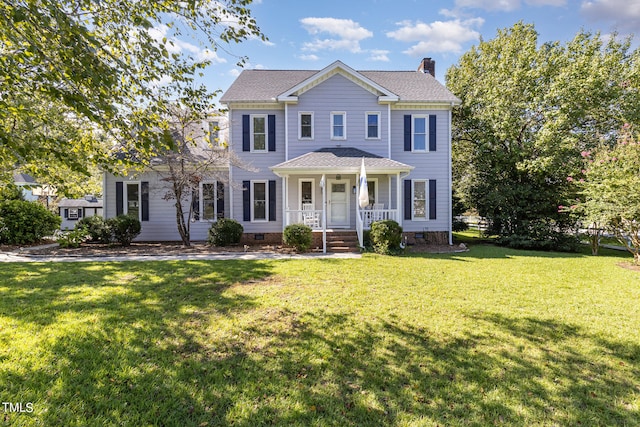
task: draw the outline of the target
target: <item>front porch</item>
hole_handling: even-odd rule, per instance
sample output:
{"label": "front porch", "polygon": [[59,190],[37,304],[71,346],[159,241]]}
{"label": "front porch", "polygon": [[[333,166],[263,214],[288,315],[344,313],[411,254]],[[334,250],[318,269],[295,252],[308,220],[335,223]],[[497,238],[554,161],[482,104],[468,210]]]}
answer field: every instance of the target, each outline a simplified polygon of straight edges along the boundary
{"label": "front porch", "polygon": [[[323,248],[326,252],[326,230],[351,230],[357,233],[359,247],[363,246],[363,232],[371,227],[372,222],[389,219],[400,222],[401,186],[402,179],[413,167],[354,148],[328,148],[309,153],[271,168],[277,175],[282,177],[283,210],[284,214],[283,227],[292,224],[304,224],[316,231],[323,231]],[[360,189],[359,184],[362,161],[364,162],[367,178],[369,199],[367,207],[361,208],[358,201]]]}

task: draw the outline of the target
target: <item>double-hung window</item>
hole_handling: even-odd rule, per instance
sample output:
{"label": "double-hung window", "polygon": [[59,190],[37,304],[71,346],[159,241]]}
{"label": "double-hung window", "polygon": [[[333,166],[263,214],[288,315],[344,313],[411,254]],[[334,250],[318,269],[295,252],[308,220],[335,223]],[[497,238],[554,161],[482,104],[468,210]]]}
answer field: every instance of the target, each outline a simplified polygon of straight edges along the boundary
{"label": "double-hung window", "polygon": [[366,139],[380,139],[380,112],[367,112],[365,116],[366,120]]}
{"label": "double-hung window", "polygon": [[219,134],[219,122],[217,121],[213,121],[209,122],[209,134],[210,146],[214,147],[218,147],[220,145]]}
{"label": "double-hung window", "polygon": [[252,204],[251,221],[268,221],[268,188],[267,181],[251,181],[251,196]]}
{"label": "double-hung window", "polygon": [[125,198],[125,214],[136,218],[140,220],[140,183],[126,183],[125,187],[126,191]]}
{"label": "double-hung window", "polygon": [[413,211],[412,220],[427,220],[428,218],[427,214],[428,210],[427,201],[427,191],[428,187],[427,185],[428,181],[424,180],[413,180],[413,192],[412,196],[413,204]]}
{"label": "double-hung window", "polygon": [[346,140],[346,112],[333,112],[330,114],[331,126],[331,139],[336,140]]}
{"label": "double-hung window", "polygon": [[424,152],[427,151],[428,131],[428,116],[415,116],[414,114],[413,118],[412,147],[412,151]]}
{"label": "double-hung window", "polygon": [[200,182],[198,190],[193,192],[193,200],[192,215],[194,220],[209,221],[215,221],[217,218],[217,206],[216,202],[219,197],[223,197],[223,195],[218,193],[217,183],[213,181]]}
{"label": "double-hung window", "polygon": [[313,113],[309,112],[299,112],[299,139],[304,140],[313,140],[314,136],[313,127]]}
{"label": "double-hung window", "polygon": [[252,115],[251,118],[251,126],[250,130],[251,140],[251,151],[256,152],[267,152],[267,115]]}
{"label": "double-hung window", "polygon": [[74,220],[79,218],[79,209],[77,208],[69,208],[68,211],[68,219],[72,220],[72,219]]}

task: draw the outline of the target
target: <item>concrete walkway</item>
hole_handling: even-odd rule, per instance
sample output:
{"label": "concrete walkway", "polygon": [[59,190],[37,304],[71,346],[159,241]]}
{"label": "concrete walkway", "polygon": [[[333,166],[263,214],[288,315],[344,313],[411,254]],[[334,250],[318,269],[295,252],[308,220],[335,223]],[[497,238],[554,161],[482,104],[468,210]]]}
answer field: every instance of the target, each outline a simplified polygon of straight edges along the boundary
{"label": "concrete walkway", "polygon": [[352,259],[361,258],[361,254],[355,253],[331,253],[285,254],[273,252],[229,252],[202,254],[174,255],[125,255],[103,256],[60,256],[32,255],[27,252],[0,252],[0,262],[113,262],[136,261],[170,261],[177,260],[181,261],[194,260],[261,260],[266,259],[271,260],[294,259]]}

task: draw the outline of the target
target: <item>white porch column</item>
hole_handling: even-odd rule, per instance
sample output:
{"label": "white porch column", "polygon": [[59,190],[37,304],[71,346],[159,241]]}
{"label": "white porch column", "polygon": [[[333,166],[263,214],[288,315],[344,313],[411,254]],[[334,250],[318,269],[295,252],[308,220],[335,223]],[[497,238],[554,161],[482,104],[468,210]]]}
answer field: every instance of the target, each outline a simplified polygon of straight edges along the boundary
{"label": "white porch column", "polygon": [[282,177],[282,207],[283,217],[282,224],[283,232],[288,223],[288,212],[287,214],[288,206],[288,175]]}
{"label": "white porch column", "polygon": [[322,195],[322,229],[323,251],[326,255],[327,247],[326,241],[327,219],[327,207],[326,188],[327,184],[326,180],[326,176],[327,175],[323,174],[321,179]]}
{"label": "white porch column", "polygon": [[403,229],[404,227],[403,222],[404,218],[404,214],[402,210],[403,209],[403,205],[401,202],[401,189],[402,187],[400,178],[401,174],[397,172],[396,179],[396,199],[397,214],[398,216],[397,221],[398,223],[403,225]]}

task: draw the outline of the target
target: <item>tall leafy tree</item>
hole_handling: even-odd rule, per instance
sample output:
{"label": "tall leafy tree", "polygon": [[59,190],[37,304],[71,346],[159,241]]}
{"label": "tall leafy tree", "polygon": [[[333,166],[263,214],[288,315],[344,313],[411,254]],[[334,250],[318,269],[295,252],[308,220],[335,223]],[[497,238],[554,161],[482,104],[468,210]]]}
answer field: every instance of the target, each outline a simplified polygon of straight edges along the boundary
{"label": "tall leafy tree", "polygon": [[[136,159],[147,158],[155,152],[171,147],[172,139],[164,137],[169,129],[169,107],[177,103],[193,111],[206,112],[216,92],[195,82],[219,48],[251,38],[265,38],[248,9],[252,0],[191,0],[181,1],[159,0],[0,0],[0,181],[8,181],[15,165],[26,166],[43,182],[63,183],[65,174],[70,171],[88,174],[92,163],[113,171],[116,157],[111,154],[115,148],[135,155]],[[133,156],[118,156],[119,162]],[[242,64],[246,58],[238,57],[238,62]],[[196,50],[191,42],[200,44]]]}
{"label": "tall leafy tree", "polygon": [[493,40],[481,42],[461,57],[459,62],[447,71],[447,87],[464,102],[453,114],[453,146],[455,186],[464,201],[490,220],[493,232],[503,236],[536,234],[542,229],[553,230],[567,217],[556,209],[573,189],[565,178],[580,167],[580,153],[600,143],[611,143],[624,122],[637,123],[639,119],[637,106],[640,91],[639,52],[630,50],[630,40],[619,41],[615,35],[606,41],[598,34],[582,32],[564,46],[557,42],[540,44],[534,25],[518,23],[511,28],[500,30]]}
{"label": "tall leafy tree", "polygon": [[631,128],[627,124],[614,147],[602,146],[595,150],[583,151],[584,166],[579,175],[567,177],[569,181],[577,185],[579,197],[563,210],[577,214],[588,224],[600,224],[610,230],[627,250],[633,254],[635,263],[640,265],[640,191],[640,139],[632,134]]}

